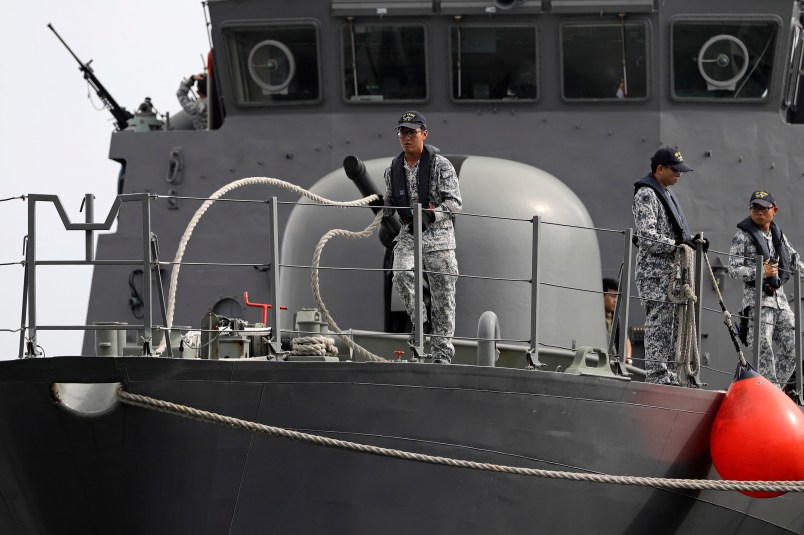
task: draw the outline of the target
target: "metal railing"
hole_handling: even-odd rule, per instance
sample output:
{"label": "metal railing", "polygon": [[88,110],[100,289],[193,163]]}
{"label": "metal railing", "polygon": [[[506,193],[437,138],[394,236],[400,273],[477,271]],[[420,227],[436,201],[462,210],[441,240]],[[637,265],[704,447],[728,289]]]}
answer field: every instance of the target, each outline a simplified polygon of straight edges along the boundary
{"label": "metal railing", "polygon": [[[71,221],[58,197],[54,195],[28,195],[28,231],[24,265],[24,292],[20,325],[19,358],[37,356],[37,330],[77,330],[92,331],[121,328],[113,325],[38,325],[37,320],[37,265],[90,265],[94,266],[127,265],[140,265],[143,272],[143,323],[124,325],[127,330],[141,329],[144,333],[143,354],[153,355],[152,333],[154,329],[167,329],[162,325],[155,325],[153,313],[153,280],[156,280],[162,321],[166,323],[165,298],[160,276],[152,277],[162,265],[169,266],[174,263],[158,259],[158,244],[151,226],[151,202],[168,197],[145,193],[117,195],[104,222],[94,222],[94,198],[90,193],[84,196],[85,221],[81,223]],[[543,222],[541,216],[536,215],[529,219],[503,218],[530,223],[532,236],[531,278],[510,279],[481,275],[452,275],[456,277],[524,282],[531,284],[528,352],[535,363],[539,362],[539,347],[555,347],[539,343],[539,316],[540,286],[545,285],[540,278],[540,248],[542,225],[570,226],[584,230],[621,233],[623,237],[623,258],[619,295],[614,316],[621,326],[618,340],[610,339],[608,347],[609,354],[614,355],[616,346],[625,350],[630,314],[630,300],[639,298],[631,295],[633,244],[633,229],[615,230]],[[124,203],[140,203],[142,218],[142,258],[135,260],[96,260],[94,248],[95,232],[110,230]],[[85,260],[37,260],[37,239],[36,209],[38,203],[53,203],[66,230],[85,232]],[[270,314],[273,327],[270,344],[278,354],[282,352],[281,308],[276,301],[281,281],[280,268],[306,268],[311,267],[280,263],[278,201],[275,196],[265,200],[219,199],[215,202],[250,202],[267,204],[269,218],[268,257],[267,265],[273,266],[268,279],[269,291],[273,304]],[[414,267],[414,292],[422,296],[424,275],[431,273],[423,269],[421,238],[422,206],[417,204],[413,209]],[[802,349],[801,288],[800,274],[797,268],[792,270],[795,306],[796,389],[800,389],[802,384],[801,353]],[[423,331],[423,300],[416,299],[414,346],[423,353],[425,335]],[[703,296],[704,267],[702,246],[698,244],[694,277],[695,294]],[[701,341],[701,314],[706,309],[700,297],[696,303],[696,328],[699,348]],[[239,266],[254,265],[215,262],[186,262],[193,265]],[[759,256],[755,258],[757,279],[762,280],[763,258]],[[754,343],[752,363],[758,368],[760,344]],[[754,314],[753,323],[754,332],[759,334],[761,327],[761,314]],[[321,269],[352,269],[370,271],[390,271],[385,268],[338,268],[321,266]],[[762,287],[756,284],[755,302],[761,305]],[[496,217],[480,214],[462,213],[459,217]],[[172,355],[172,349],[166,336],[168,356]],[[499,340],[493,342],[525,342],[525,340]],[[205,198],[181,197],[187,199],[207,200]],[[464,336],[463,340],[479,340]]]}

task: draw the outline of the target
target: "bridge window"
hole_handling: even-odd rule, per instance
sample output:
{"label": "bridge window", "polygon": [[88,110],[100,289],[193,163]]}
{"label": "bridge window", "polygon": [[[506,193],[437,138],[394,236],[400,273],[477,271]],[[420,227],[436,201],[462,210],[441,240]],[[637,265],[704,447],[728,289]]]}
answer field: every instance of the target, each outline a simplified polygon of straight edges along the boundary
{"label": "bridge window", "polygon": [[321,100],[319,39],[317,26],[311,22],[294,22],[265,23],[242,26],[224,27],[223,31],[229,62],[232,67],[232,81],[234,91],[238,105],[274,105],[311,103]]}
{"label": "bridge window", "polygon": [[608,23],[566,23],[560,27],[562,97],[567,100],[578,101],[638,101],[648,98],[648,35],[646,22],[612,22]]}
{"label": "bridge window", "polygon": [[677,20],[672,23],[671,34],[672,66],[672,95],[675,100],[698,101],[764,101],[768,100],[779,23],[775,20],[742,20]]}
{"label": "bridge window", "polygon": [[477,25],[463,24],[459,22],[451,27],[451,88],[452,98],[456,100],[488,101],[511,100],[533,101],[538,97],[537,58],[537,31],[534,26],[512,25]]}
{"label": "bridge window", "polygon": [[351,22],[342,27],[342,53],[344,65],[344,94],[346,99],[353,102],[421,101],[426,99],[428,94],[425,26],[418,24],[367,24]]}

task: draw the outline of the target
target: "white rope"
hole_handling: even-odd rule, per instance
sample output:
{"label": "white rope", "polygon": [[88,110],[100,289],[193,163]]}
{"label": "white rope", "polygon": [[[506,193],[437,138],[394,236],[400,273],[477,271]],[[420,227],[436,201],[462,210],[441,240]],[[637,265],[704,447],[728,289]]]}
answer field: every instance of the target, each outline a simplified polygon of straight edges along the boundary
{"label": "white rope", "polygon": [[[374,195],[359,200],[342,202],[334,201],[316,195],[294,184],[276,178],[262,177],[249,177],[234,181],[224,186],[211,195],[196,211],[186,228],[181,238],[173,263],[167,307],[167,328],[172,327],[175,309],[178,281],[182,260],[188,243],[197,224],[211,205],[222,196],[240,187],[251,185],[264,185],[280,187],[324,205],[345,207],[356,206],[365,206],[378,197]],[[165,351],[166,345],[164,337],[156,351],[157,355]],[[271,266],[271,269],[279,269],[279,266]]]}
{"label": "white rope", "polygon": [[348,335],[344,335],[330,314],[326,307],[320,294],[320,283],[318,274],[321,255],[326,244],[332,237],[339,236],[349,239],[361,239],[370,236],[379,225],[382,219],[383,211],[380,210],[371,224],[362,231],[356,232],[340,229],[333,229],[324,234],[316,246],[313,258],[311,274],[312,284],[312,291],[316,306],[321,313],[330,329],[341,338],[344,342],[348,346],[368,360],[375,361],[385,361],[386,359],[372,353],[354,342]]}
{"label": "white rope", "polygon": [[306,337],[297,337],[291,340],[291,351],[287,354],[301,356],[336,356],[338,353],[338,349],[335,345],[335,341],[332,337],[318,336],[308,336]]}
{"label": "white rope", "polygon": [[686,245],[681,245],[676,249],[674,261],[674,270],[680,269],[682,274],[681,286],[677,297],[673,293],[674,278],[670,280],[667,291],[668,298],[672,303],[677,304],[675,313],[680,332],[676,338],[675,351],[677,368],[680,372],[679,381],[683,384],[696,375],[700,370],[700,359],[695,321],[695,305],[697,298],[691,283],[691,275],[694,271],[694,250]]}
{"label": "white rope", "polygon": [[234,418],[173,403],[127,392],[120,386],[115,394],[122,403],[208,423],[226,426],[240,430],[315,444],[320,446],[419,462],[485,471],[554,479],[650,487],[654,488],[733,491],[789,492],[804,492],[804,481],[751,481],[682,479],[624,476],[590,473],[545,470],[477,462],[415,453],[407,451],[374,446],[311,434]]}

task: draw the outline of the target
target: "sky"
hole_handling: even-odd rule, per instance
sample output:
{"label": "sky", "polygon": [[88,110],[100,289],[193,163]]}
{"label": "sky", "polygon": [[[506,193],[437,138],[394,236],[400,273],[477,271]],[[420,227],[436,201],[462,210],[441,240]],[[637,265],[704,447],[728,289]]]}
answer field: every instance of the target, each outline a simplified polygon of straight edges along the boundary
{"label": "sky", "polygon": [[[77,63],[47,26],[49,22],[84,63],[91,61],[96,76],[122,108],[134,113],[145,97],[150,97],[159,113],[181,111],[175,93],[182,78],[201,71],[209,46],[204,7],[200,0],[83,0],[77,3],[60,0],[32,0],[18,5],[0,35],[0,44],[5,52],[0,59],[0,200],[34,193],[58,195],[72,222],[83,222],[84,214],[79,211],[86,192],[95,195],[95,221],[105,219],[115,195],[119,164],[108,159],[113,120],[84,80]],[[21,263],[27,227],[28,203],[16,198],[0,204],[0,359],[18,358],[19,332],[4,332],[20,328],[24,272]],[[37,268],[37,324],[67,325],[85,324],[92,268],[85,266],[56,267],[46,266]],[[37,205],[37,258],[42,259],[84,259],[84,232],[66,232],[52,205]],[[36,340],[47,356],[80,354],[83,331],[39,331]]]}

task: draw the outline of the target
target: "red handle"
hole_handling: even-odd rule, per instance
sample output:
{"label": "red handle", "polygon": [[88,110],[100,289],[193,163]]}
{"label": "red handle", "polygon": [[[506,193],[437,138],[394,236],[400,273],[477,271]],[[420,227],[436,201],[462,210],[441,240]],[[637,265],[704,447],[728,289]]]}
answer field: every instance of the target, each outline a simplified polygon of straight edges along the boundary
{"label": "red handle", "polygon": [[[248,292],[244,291],[243,293],[245,304],[252,307],[262,308],[262,323],[267,326],[267,314],[268,310],[272,308],[272,304],[253,303],[249,301]],[[287,306],[280,306],[280,310],[287,310]]]}

